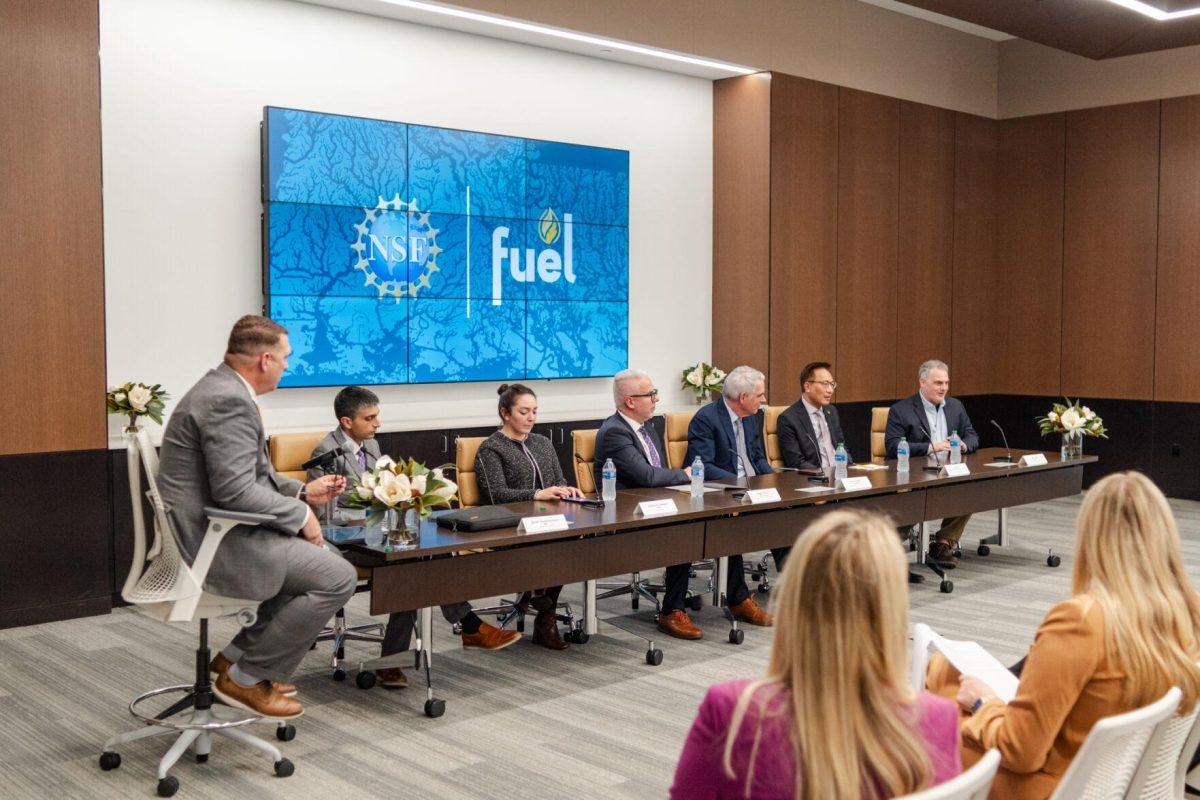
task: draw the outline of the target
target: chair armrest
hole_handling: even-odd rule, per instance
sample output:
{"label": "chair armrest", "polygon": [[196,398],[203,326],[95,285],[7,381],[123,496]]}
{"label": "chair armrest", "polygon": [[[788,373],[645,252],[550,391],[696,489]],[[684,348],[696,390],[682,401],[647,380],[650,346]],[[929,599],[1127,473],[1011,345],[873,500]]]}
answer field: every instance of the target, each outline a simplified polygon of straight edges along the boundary
{"label": "chair armrest", "polygon": [[199,585],[203,585],[217,550],[225,535],[234,528],[240,525],[256,526],[276,519],[276,515],[227,510],[214,507],[205,507],[204,510],[209,519],[208,529],[194,560],[191,569],[195,579]]}
{"label": "chair armrest", "polygon": [[276,515],[245,512],[227,510],[214,507],[204,507],[204,511],[209,518],[215,517],[239,522],[247,524],[258,525],[273,521],[277,518]]}

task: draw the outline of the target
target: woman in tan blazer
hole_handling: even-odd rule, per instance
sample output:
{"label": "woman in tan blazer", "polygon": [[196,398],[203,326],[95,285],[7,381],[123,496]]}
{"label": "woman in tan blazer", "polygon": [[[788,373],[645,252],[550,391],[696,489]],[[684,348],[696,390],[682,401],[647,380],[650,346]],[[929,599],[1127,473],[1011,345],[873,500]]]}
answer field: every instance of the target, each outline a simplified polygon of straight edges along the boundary
{"label": "woman in tan blazer", "polygon": [[1105,477],[1088,492],[1079,511],[1072,598],[1053,607],[1039,628],[1022,668],[1016,697],[1006,705],[978,678],[959,675],[940,655],[931,660],[927,681],[931,691],[957,700],[966,713],[961,726],[964,769],[975,762],[988,748],[999,748],[1002,762],[990,795],[993,800],[1043,800],[1053,792],[1096,720],[1144,706],[1160,698],[1172,685],[1182,689],[1181,713],[1189,711],[1200,695],[1200,599],[1183,570],[1178,530],[1167,501],[1154,484],[1138,472],[1124,472]]}

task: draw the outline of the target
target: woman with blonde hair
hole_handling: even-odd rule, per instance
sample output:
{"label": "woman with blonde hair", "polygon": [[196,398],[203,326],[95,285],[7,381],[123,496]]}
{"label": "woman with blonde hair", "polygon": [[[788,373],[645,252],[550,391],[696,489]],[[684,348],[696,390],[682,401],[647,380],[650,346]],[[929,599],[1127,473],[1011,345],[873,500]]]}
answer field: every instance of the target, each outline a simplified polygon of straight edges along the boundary
{"label": "woman with blonde hair", "polygon": [[802,800],[894,798],[944,781],[959,773],[957,713],[951,701],[911,691],[906,680],[908,611],[907,563],[893,526],[879,515],[852,511],[832,511],[810,525],[796,542],[776,590],[776,627],[766,678],[725,682],[709,688],[686,742],[671,791],[672,798],[792,798]]}
{"label": "woman with blonde hair", "polygon": [[993,746],[1001,752],[1001,764],[990,797],[1020,800],[1041,800],[1051,794],[1097,720],[1150,704],[1176,685],[1184,692],[1180,712],[1189,711],[1200,696],[1200,598],[1184,572],[1177,525],[1165,497],[1149,479],[1137,472],[1121,472],[1102,479],[1089,490],[1079,510],[1072,598],[1054,607],[1042,623],[1022,667],[1016,697],[1006,705],[978,678],[959,675],[940,655],[931,661],[927,681],[930,688],[946,697],[955,697],[969,714],[962,722],[963,761],[970,764]]}

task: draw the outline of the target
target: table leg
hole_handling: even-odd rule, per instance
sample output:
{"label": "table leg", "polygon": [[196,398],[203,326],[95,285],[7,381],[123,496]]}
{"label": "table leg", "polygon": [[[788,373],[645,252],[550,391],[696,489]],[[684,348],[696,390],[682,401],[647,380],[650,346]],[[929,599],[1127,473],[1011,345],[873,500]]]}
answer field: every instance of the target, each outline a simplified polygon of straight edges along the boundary
{"label": "table leg", "polygon": [[997,545],[1003,547],[1008,544],[1007,529],[1007,518],[1008,508],[1000,508],[998,511],[998,521],[996,539]]}
{"label": "table leg", "polygon": [[418,649],[428,664],[432,663],[432,635],[433,609],[429,607],[418,609],[418,628],[419,636]]}
{"label": "table leg", "polygon": [[596,635],[598,627],[597,600],[597,581],[593,579],[584,582],[583,616],[584,632],[589,635]]}
{"label": "table leg", "polygon": [[724,600],[726,588],[728,581],[728,572],[729,568],[728,557],[722,557],[714,560],[714,579],[712,603],[714,607],[721,608],[725,605]]}
{"label": "table leg", "polygon": [[917,558],[917,563],[922,564],[926,562],[930,544],[929,540],[930,536],[929,527],[927,523],[923,521],[918,525]]}

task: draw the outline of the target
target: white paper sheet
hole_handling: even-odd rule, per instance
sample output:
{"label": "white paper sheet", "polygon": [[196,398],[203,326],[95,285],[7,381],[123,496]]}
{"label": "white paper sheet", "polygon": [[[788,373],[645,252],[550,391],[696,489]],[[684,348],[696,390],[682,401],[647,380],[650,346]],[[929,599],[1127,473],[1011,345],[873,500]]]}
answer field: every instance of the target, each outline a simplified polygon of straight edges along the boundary
{"label": "white paper sheet", "polygon": [[807,493],[820,492],[831,492],[835,490],[831,487],[823,486],[813,486],[809,487],[799,488],[794,491]]}
{"label": "white paper sheet", "polygon": [[[686,484],[682,485],[678,485],[666,487],[666,488],[683,493],[690,493],[691,489],[690,484]],[[706,486],[702,488],[705,494],[724,491],[721,489]]]}
{"label": "white paper sheet", "polygon": [[850,466],[849,469],[866,471],[885,470],[889,468],[885,465],[870,463],[857,463]]}
{"label": "white paper sheet", "polygon": [[1013,700],[1020,680],[998,660],[976,642],[963,640],[950,640],[935,634],[931,641],[933,647],[942,653],[961,674],[974,676],[982,680],[1006,703]]}

